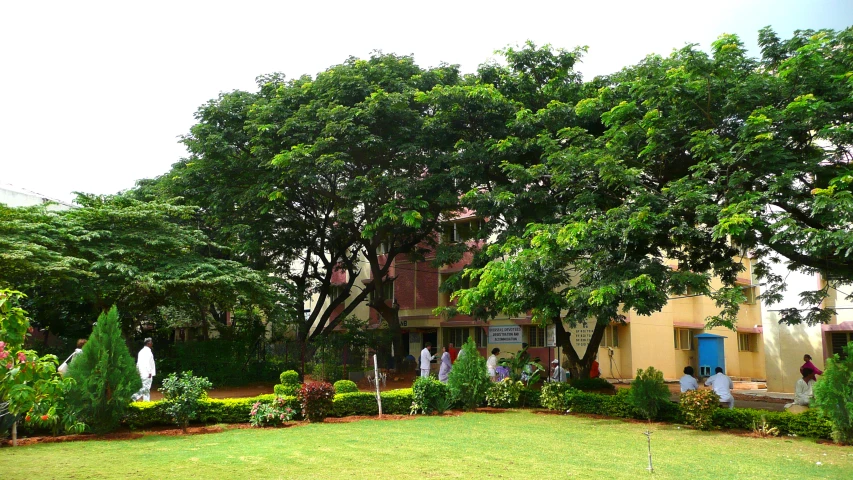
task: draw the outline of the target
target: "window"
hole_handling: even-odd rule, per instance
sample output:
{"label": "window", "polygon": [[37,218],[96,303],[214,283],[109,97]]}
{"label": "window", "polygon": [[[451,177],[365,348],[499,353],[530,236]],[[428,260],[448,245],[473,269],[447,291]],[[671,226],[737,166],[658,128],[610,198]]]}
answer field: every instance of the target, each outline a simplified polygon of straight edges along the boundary
{"label": "window", "polygon": [[[390,301],[394,300],[394,280],[386,279],[383,283],[382,287],[383,291],[384,299]],[[376,298],[376,291],[371,291],[370,297],[373,302]]]}
{"label": "window", "polygon": [[477,348],[486,348],[488,341],[488,334],[483,328],[479,327],[475,327],[475,340]]}
{"label": "window", "polygon": [[467,221],[454,222],[445,224],[443,235],[444,240],[449,243],[463,242],[471,239],[476,238],[481,226],[481,220],[465,220]]}
{"label": "window", "polygon": [[741,286],[743,293],[746,298],[743,304],[753,305],[756,303],[757,297],[757,286]]}
{"label": "window", "polygon": [[328,299],[329,301],[333,301],[339,297],[344,294],[344,286],[340,285],[333,285],[329,288]]}
{"label": "window", "polygon": [[693,335],[690,329],[674,328],[674,344],[676,350],[693,350]]}
{"label": "window", "polygon": [[836,332],[831,334],[830,342],[831,341],[832,354],[839,354],[843,358],[845,358],[845,355],[843,351],[843,347],[853,340],[853,332]]}
{"label": "window", "polygon": [[[451,298],[453,293],[460,290],[472,288],[471,279],[466,276],[462,277],[461,273],[449,273],[445,274],[441,274],[440,279],[442,287],[440,291],[440,305],[446,306],[451,304]],[[455,281],[455,285],[448,290],[444,285],[453,275],[458,275]],[[474,285],[476,287],[476,281]]]}
{"label": "window", "polygon": [[745,352],[753,352],[757,351],[757,335],[749,333],[738,333],[738,350]]}
{"label": "window", "polygon": [[528,343],[529,347],[545,347],[546,335],[545,329],[535,326],[527,326],[527,335]]}
{"label": "window", "polygon": [[456,348],[460,348],[466,342],[469,335],[469,328],[445,328],[443,333],[444,343],[446,344],[453,343]]}
{"label": "window", "polygon": [[601,347],[618,348],[619,344],[618,339],[618,325],[612,325],[607,327],[606,327]]}

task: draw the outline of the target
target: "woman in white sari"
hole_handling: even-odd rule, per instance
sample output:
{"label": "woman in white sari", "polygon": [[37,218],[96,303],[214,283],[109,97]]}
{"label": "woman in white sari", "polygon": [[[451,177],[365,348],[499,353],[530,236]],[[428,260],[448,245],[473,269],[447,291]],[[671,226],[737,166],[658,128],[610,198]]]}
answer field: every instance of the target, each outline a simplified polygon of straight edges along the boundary
{"label": "woman in white sari", "polygon": [[443,383],[447,383],[449,374],[452,368],[452,365],[449,352],[447,347],[443,347],[440,362],[439,376],[439,380]]}

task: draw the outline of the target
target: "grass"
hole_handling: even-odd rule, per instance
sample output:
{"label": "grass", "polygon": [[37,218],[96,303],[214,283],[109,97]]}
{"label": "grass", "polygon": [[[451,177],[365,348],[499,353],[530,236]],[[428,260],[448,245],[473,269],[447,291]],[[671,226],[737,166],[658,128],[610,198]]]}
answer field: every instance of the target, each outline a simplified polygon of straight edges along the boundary
{"label": "grass", "polygon": [[[401,421],[361,421],[352,423],[316,424],[283,429],[233,429],[222,433],[176,437],[149,435],[137,440],[71,442],[0,449],[0,473],[7,479],[147,478],[168,479],[203,478],[382,478],[641,478],[648,475],[644,424],[569,416],[539,415],[522,410],[499,414],[466,414],[455,417],[422,417]],[[764,480],[790,478],[850,478],[853,471],[853,447],[840,447],[797,438],[749,438],[715,432],[700,432],[669,425],[653,425],[654,478],[702,479],[757,478]]]}

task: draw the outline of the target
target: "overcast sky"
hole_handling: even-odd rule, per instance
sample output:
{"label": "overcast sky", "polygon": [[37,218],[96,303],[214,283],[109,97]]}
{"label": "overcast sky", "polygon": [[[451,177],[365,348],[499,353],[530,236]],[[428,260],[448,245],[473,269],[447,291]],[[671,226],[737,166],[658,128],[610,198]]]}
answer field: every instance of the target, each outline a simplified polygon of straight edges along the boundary
{"label": "overcast sky", "polygon": [[722,33],[737,33],[756,56],[757,29],[770,24],[785,39],[796,29],[845,28],[853,23],[853,0],[691,1],[585,1],[475,2],[434,0],[427,2],[383,1],[317,1],[161,2],[11,1],[0,1],[0,90],[5,98],[0,109],[0,181],[63,200],[71,200],[73,191],[112,193],[132,187],[135,180],[163,174],[186,153],[178,139],[194,122],[193,114],[201,104],[226,90],[255,90],[254,78],[264,73],[283,72],[290,78],[317,73],[352,56],[365,57],[373,50],[412,55],[423,68],[444,62],[459,64],[464,72],[471,72],[500,48],[530,40],[570,49],[580,45],[589,45],[589,52],[578,69],[588,78],[615,71],[652,53],[666,54],[691,42],[706,47]]}

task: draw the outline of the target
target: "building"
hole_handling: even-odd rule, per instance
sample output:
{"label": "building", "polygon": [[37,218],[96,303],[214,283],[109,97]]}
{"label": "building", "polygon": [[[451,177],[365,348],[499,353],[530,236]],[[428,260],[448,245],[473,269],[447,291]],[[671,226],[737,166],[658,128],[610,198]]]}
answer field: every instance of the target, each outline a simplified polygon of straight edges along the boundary
{"label": "building", "polygon": [[0,184],[0,203],[10,207],[23,207],[49,204],[47,208],[50,210],[64,210],[75,207],[71,204],[55,199],[21,188],[8,184]]}

